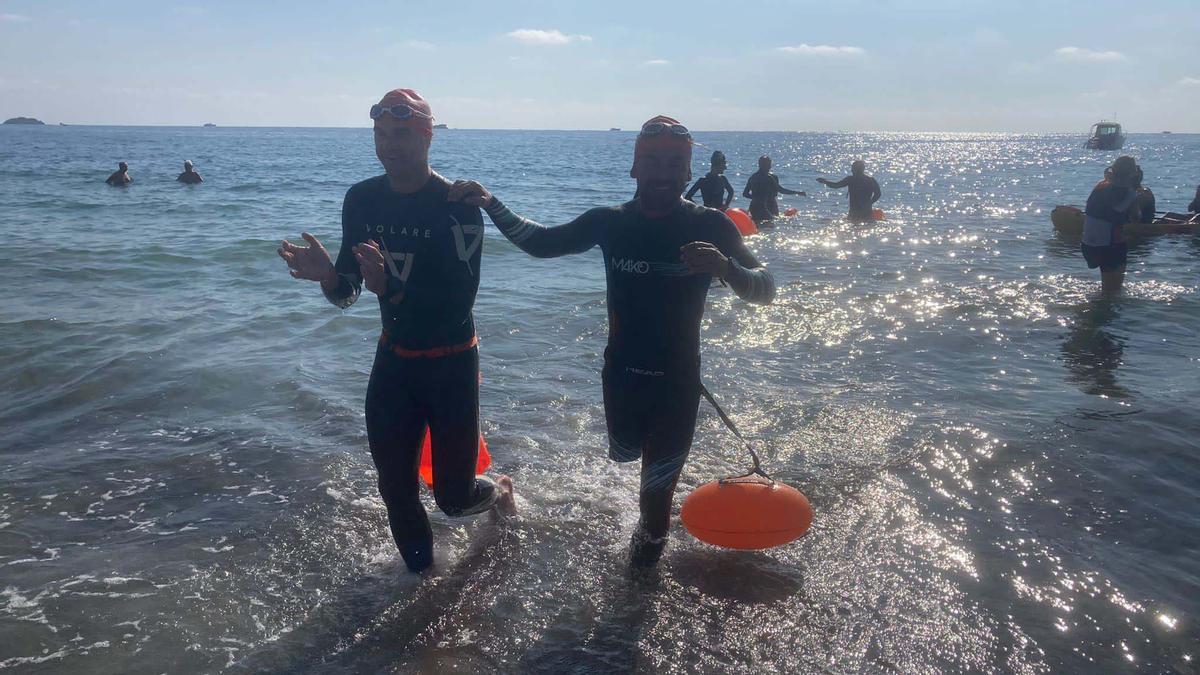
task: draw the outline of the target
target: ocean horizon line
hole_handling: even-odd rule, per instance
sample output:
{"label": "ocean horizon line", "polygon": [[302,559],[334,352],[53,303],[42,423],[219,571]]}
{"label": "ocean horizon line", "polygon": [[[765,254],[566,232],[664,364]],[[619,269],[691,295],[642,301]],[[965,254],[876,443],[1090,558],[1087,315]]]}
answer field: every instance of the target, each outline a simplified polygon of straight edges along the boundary
{"label": "ocean horizon line", "polygon": [[[961,130],[921,130],[901,129],[845,130],[808,129],[800,130],[714,129],[691,128],[696,133],[753,133],[772,134],[785,133],[808,134],[948,134],[971,135],[1013,135],[1030,136],[1087,135],[1087,131],[1073,131]],[[370,126],[292,125],[215,124],[211,127],[206,127],[206,123],[198,124],[149,124],[44,122],[44,125],[0,125],[25,128],[41,126],[54,127],[165,128],[277,129],[370,129]],[[509,131],[534,132],[593,132],[604,133],[633,132],[635,128],[527,128],[505,127],[450,127],[438,131]],[[1162,130],[1158,131],[1126,131],[1126,135],[1189,135],[1200,134],[1200,130],[1191,131]]]}

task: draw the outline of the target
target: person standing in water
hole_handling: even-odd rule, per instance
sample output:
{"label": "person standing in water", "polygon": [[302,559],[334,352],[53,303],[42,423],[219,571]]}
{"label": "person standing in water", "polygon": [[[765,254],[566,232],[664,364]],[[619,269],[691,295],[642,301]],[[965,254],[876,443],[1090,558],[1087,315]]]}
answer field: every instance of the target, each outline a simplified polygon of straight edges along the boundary
{"label": "person standing in water", "polygon": [[779,194],[806,196],[806,192],[787,189],[781,186],[777,177],[770,172],[772,161],[769,156],[764,155],[759,158],[758,162],[759,170],[751,175],[743,192],[743,196],[750,199],[749,212],[751,217],[757,224],[761,225],[770,221],[779,215],[779,211],[777,198]]}
{"label": "person standing in water", "polygon": [[855,160],[851,166],[851,175],[847,176],[840,181],[834,182],[824,178],[816,178],[818,182],[829,188],[836,189],[848,187],[849,206],[848,219],[853,222],[869,222],[874,220],[873,213],[873,206],[881,198],[881,191],[878,182],[872,177],[865,173],[866,165],[863,160]]}
{"label": "person standing in water", "polygon": [[630,175],[638,184],[634,199],[619,206],[591,209],[566,225],[546,227],[513,213],[484,187],[473,181],[459,181],[451,188],[449,198],[484,207],[497,228],[515,245],[534,257],[545,258],[585,252],[599,245],[606,270],[609,331],[602,376],[610,458],[621,463],[642,459],[639,497],[640,519],[631,541],[631,563],[639,568],[656,564],[667,542],[673,493],[693,440],[702,386],[700,380],[700,326],[712,278],[722,278],[743,300],[764,304],[772,302],[776,290],[773,278],[745,246],[734,224],[722,213],[681,199],[690,177],[692,138],[687,128],[671,117],[657,116],[644,123],[637,138]]}
{"label": "person standing in water", "polygon": [[1136,175],[1134,189],[1137,194],[1136,207],[1136,219],[1131,222],[1146,223],[1153,223],[1155,219],[1156,201],[1154,194],[1149,188],[1143,185],[1144,175],[1143,171],[1139,165]]}
{"label": "person standing in water", "polygon": [[713,152],[711,158],[711,167],[709,173],[697,180],[684,197],[690,202],[697,191],[701,192],[703,203],[706,207],[724,210],[728,208],[735,195],[734,189],[724,174],[727,164],[724,153],[718,150]]}
{"label": "person standing in water", "polygon": [[193,164],[190,160],[184,160],[184,171],[177,178],[177,182],[188,184],[197,184],[203,182],[202,176],[194,171]]}
{"label": "person standing in water", "polygon": [[342,208],[342,241],[336,264],[313,234],[303,233],[307,248],[284,241],[278,253],[287,263],[292,277],[319,282],[327,300],[342,309],[356,301],[363,285],[377,296],[383,326],[366,394],[366,420],[368,440],[393,538],[408,568],[416,573],[432,565],[433,540],[429,519],[419,497],[418,464],[425,433],[431,435],[435,501],[447,516],[467,516],[493,509],[504,515],[515,511],[510,478],[501,475],[497,481],[475,475],[479,437],[479,357],[472,309],[479,283],[483,222],[478,208],[446,200],[451,183],[431,170],[428,162],[433,118],[428,103],[412,89],[395,89],[370,109],[376,154],[386,174],[357,183],[347,191]]}
{"label": "person standing in water", "polygon": [[122,161],[118,165],[118,171],[112,173],[105,181],[107,185],[122,187],[130,184],[133,180],[128,171],[128,166],[126,162]]}
{"label": "person standing in water", "polygon": [[1138,215],[1138,193],[1135,187],[1140,169],[1132,156],[1121,156],[1105,172],[1105,176],[1093,189],[1086,202],[1084,225],[1081,250],[1089,269],[1100,268],[1102,283],[1102,292],[1106,295],[1112,295],[1120,291],[1123,281],[1127,257],[1127,245],[1123,236],[1123,225],[1136,220]]}

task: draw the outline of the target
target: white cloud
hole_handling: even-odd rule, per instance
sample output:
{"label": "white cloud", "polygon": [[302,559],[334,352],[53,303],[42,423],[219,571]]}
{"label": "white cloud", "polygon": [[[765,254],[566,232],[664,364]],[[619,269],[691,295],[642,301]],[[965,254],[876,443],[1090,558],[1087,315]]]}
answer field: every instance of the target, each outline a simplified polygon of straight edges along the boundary
{"label": "white cloud", "polygon": [[408,40],[402,43],[402,46],[407,48],[416,50],[429,51],[434,49],[434,45],[430,42],[419,40]]}
{"label": "white cloud", "polygon": [[794,55],[828,57],[854,57],[866,55],[866,51],[860,47],[848,46],[813,45],[803,44],[793,46],[778,47],[777,51]]}
{"label": "white cloud", "polygon": [[1177,85],[1188,87],[1193,86],[1200,87],[1200,78],[1190,77],[1185,77],[1177,81]]}
{"label": "white cloud", "polygon": [[650,66],[661,66],[670,65],[671,62],[669,60],[661,59],[653,59],[651,60],[645,61],[643,65]]}
{"label": "white cloud", "polygon": [[584,42],[590,42],[592,38],[586,35],[567,35],[556,29],[549,30],[531,29],[519,29],[507,33],[506,37],[527,45],[555,46],[562,45],[577,41]]}
{"label": "white cloud", "polygon": [[22,22],[29,21],[30,17],[24,15],[8,13],[0,14],[0,21],[15,22]]}
{"label": "white cloud", "polygon": [[1099,51],[1083,48],[1069,46],[1059,48],[1054,51],[1055,55],[1064,60],[1082,62],[1110,62],[1123,61],[1127,60],[1126,56],[1120,52],[1114,51]]}

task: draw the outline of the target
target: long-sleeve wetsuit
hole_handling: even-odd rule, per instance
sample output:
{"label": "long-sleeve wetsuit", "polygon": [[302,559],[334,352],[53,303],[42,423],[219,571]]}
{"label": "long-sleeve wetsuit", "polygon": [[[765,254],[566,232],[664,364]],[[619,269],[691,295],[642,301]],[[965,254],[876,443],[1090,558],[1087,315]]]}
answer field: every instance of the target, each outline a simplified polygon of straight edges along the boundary
{"label": "long-sleeve wetsuit", "polygon": [[603,374],[605,408],[612,459],[628,462],[643,457],[641,487],[642,524],[651,537],[663,538],[668,530],[671,496],[693,439],[699,397],[700,325],[712,276],[691,273],[681,259],[680,247],[695,241],[713,243],[732,263],[726,280],[738,296],[752,303],[771,303],[775,292],[774,279],[745,246],[733,223],[721,212],[683,201],[667,218],[645,217],[634,200],[617,207],[592,209],[566,225],[548,228],[519,216],[494,199],[486,211],[503,234],[517,246],[534,257],[550,258],[601,247],[607,279],[609,335]]}
{"label": "long-sleeve wetsuit", "polygon": [[685,198],[691,200],[697,190],[701,192],[704,207],[724,209],[732,198],[735,192],[727,177],[722,174],[716,174],[711,172],[696,181],[690,190],[686,193]]}
{"label": "long-sleeve wetsuit", "polygon": [[839,181],[823,183],[829,188],[838,189],[848,186],[849,210],[848,217],[853,221],[868,221],[873,220],[872,212],[874,203],[882,196],[879,184],[873,177],[864,174],[847,176]]}
{"label": "long-sleeve wetsuit", "polygon": [[421,444],[427,430],[431,436],[435,499],[440,509],[451,516],[470,515],[490,508],[497,497],[492,481],[475,477],[479,432],[478,401],[479,363],[472,309],[478,287],[483,236],[482,216],[477,208],[446,200],[449,183],[435,173],[420,191],[406,195],[392,191],[384,175],[351,186],[345,197],[342,213],[343,238],[335,266],[340,284],[325,296],[338,307],[347,308],[361,293],[362,277],[351,247],[372,240],[379,244],[386,260],[387,290],[379,299],[383,333],[377,350],[366,397],[366,422],[371,453],[379,475],[379,488],[387,508],[392,535],[409,568],[418,571],[432,562],[432,536],[427,514],[419,498],[418,468]]}
{"label": "long-sleeve wetsuit", "polygon": [[803,191],[796,191],[784,188],[780,185],[778,177],[774,174],[761,170],[751,175],[743,192],[743,196],[751,199],[749,207],[749,215],[757,222],[766,221],[778,216],[779,211],[777,198],[779,194],[798,195]]}

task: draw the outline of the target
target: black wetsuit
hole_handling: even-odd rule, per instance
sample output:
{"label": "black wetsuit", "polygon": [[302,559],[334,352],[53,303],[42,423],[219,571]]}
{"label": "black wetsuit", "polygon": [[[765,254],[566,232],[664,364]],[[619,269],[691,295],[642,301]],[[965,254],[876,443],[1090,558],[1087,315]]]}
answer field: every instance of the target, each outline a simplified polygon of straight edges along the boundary
{"label": "black wetsuit", "polygon": [[421,446],[427,427],[432,438],[435,499],[440,509],[452,516],[476,514],[491,507],[497,497],[493,482],[475,476],[479,433],[478,402],[479,363],[472,309],[478,287],[483,233],[482,216],[477,208],[446,200],[449,183],[435,173],[420,191],[405,195],[392,191],[385,175],[353,185],[345,196],[342,213],[343,239],[335,266],[340,285],[326,296],[343,309],[353,303],[361,291],[362,279],[351,246],[371,240],[379,243],[387,261],[388,289],[379,300],[383,329],[367,391],[366,420],[371,453],[379,475],[379,489],[386,505],[393,537],[408,567],[417,572],[432,562],[432,537],[428,517],[419,498],[418,467]]}
{"label": "black wetsuit", "polygon": [[726,176],[722,174],[716,174],[710,173],[698,179],[686,195],[686,199],[690,200],[697,191],[701,191],[703,205],[710,208],[722,209],[726,207],[726,194],[733,195],[734,191]]}
{"label": "black wetsuit", "polygon": [[642,524],[651,537],[663,538],[668,530],[671,496],[692,442],[700,393],[699,364],[700,325],[712,276],[691,273],[681,261],[680,247],[695,241],[712,243],[734,262],[728,282],[738,295],[751,302],[768,303],[773,299],[775,287],[770,273],[759,265],[730,220],[720,212],[684,201],[666,218],[651,219],[642,214],[635,200],[617,207],[592,209],[566,225],[547,228],[512,213],[496,199],[486,210],[501,232],[522,250],[536,257],[555,257],[601,247],[606,272],[609,330],[603,375],[605,408],[612,459],[627,462],[643,457],[641,479]]}
{"label": "black wetsuit", "polygon": [[1155,219],[1156,199],[1152,191],[1148,188],[1138,188],[1138,195],[1137,202],[1139,209],[1139,222],[1144,223],[1153,223]]}
{"label": "black wetsuit", "polygon": [[830,188],[837,188],[848,187],[849,207],[849,219],[857,221],[873,221],[873,205],[881,197],[881,191],[878,183],[872,176],[863,175],[850,175],[837,182],[827,182],[826,186]]}
{"label": "black wetsuit", "polygon": [[744,196],[751,199],[749,210],[750,217],[757,222],[767,221],[779,215],[777,198],[779,194],[797,195],[802,192],[783,188],[774,174],[760,170],[751,175],[744,190]]}
{"label": "black wetsuit", "polygon": [[1192,213],[1200,213],[1200,196],[1198,196],[1190,203],[1188,207],[1188,211]]}

